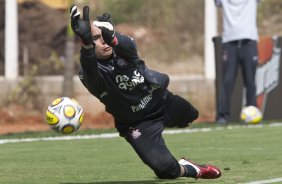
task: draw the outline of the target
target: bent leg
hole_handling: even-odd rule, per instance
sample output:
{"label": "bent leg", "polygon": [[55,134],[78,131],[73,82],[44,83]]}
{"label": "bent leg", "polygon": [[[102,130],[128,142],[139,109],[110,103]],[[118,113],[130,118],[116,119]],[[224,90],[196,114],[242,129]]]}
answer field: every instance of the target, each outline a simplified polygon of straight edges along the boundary
{"label": "bent leg", "polygon": [[157,177],[164,179],[174,179],[180,176],[180,166],[177,160],[173,156],[168,149],[166,145],[162,136],[162,132],[164,128],[164,117],[158,120],[148,122],[144,122],[128,130],[128,132],[125,138],[131,145],[134,149],[143,162],[147,165],[153,170]]}
{"label": "bent leg", "polygon": [[199,114],[198,110],[189,103],[188,101],[181,97],[177,95],[171,93],[168,95],[167,104],[165,110],[166,117],[168,121],[167,125],[165,126],[171,127],[176,126],[181,128],[189,126],[194,120],[198,118]]}

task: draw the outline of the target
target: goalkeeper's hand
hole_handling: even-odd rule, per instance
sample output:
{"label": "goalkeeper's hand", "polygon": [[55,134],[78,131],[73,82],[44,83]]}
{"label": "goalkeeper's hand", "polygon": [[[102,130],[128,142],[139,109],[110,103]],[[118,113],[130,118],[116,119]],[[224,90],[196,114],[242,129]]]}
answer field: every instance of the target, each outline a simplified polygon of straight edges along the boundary
{"label": "goalkeeper's hand", "polygon": [[118,43],[118,41],[116,37],[115,31],[113,25],[109,22],[109,18],[108,21],[94,21],[94,25],[99,28],[101,29],[103,39],[107,45],[108,43],[108,45],[113,47],[116,46]]}
{"label": "goalkeeper's hand", "polygon": [[77,36],[81,39],[84,45],[88,45],[93,44],[93,40],[92,36],[90,23],[89,18],[89,8],[90,7],[86,6],[83,8],[83,19],[80,19],[80,13],[76,5],[72,5],[70,9],[71,25],[72,29]]}

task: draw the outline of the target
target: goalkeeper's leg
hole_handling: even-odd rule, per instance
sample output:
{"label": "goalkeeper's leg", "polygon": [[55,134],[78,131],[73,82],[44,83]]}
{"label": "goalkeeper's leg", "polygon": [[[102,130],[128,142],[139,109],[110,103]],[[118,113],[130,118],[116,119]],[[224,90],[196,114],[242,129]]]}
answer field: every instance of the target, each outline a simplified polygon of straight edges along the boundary
{"label": "goalkeeper's leg", "polygon": [[165,119],[163,116],[161,119],[144,122],[136,126],[129,129],[125,137],[128,142],[129,142],[143,162],[147,165],[153,170],[157,177],[164,179],[173,179],[179,177],[180,175],[181,168],[177,160],[173,156],[168,149],[162,137],[162,132],[164,128],[164,123]]}
{"label": "goalkeeper's leg", "polygon": [[198,118],[199,114],[198,110],[189,103],[188,101],[181,97],[180,96],[169,93],[167,98],[165,112],[168,123],[165,125],[168,127],[172,127],[176,126],[180,128],[186,127],[190,126],[193,121]]}
{"label": "goalkeeper's leg", "polygon": [[167,147],[162,136],[162,132],[164,128],[164,124],[165,118],[163,117],[157,120],[147,121],[129,129],[125,137],[126,139],[131,145],[144,163],[149,166],[160,179],[174,179],[178,177],[191,177],[196,179],[200,178],[207,179],[214,179],[220,177],[221,173],[219,169],[214,166],[210,165],[206,165],[202,166],[194,163],[188,160],[182,159],[178,162],[170,152]]}

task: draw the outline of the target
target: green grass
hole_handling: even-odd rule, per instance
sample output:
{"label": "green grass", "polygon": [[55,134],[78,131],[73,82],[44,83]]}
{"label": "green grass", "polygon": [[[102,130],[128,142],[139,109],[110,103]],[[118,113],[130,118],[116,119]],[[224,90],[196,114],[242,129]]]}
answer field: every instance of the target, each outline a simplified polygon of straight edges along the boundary
{"label": "green grass", "polygon": [[[216,180],[194,180],[190,178],[181,178],[174,180],[161,180],[157,179],[152,171],[142,163],[133,150],[123,138],[96,139],[63,141],[55,141],[20,143],[10,143],[0,145],[0,183],[7,184],[13,183],[40,184],[50,183],[67,184],[173,184],[196,183],[241,183],[282,177],[282,127],[270,127],[266,125],[262,128],[244,128],[244,126],[233,129],[229,129],[223,126],[223,130],[216,130],[208,132],[198,132],[186,134],[164,135],[167,144],[173,154],[178,158],[185,156],[199,163],[207,163],[216,165],[222,170],[223,176]],[[41,137],[40,133],[36,134],[25,134],[25,137],[36,135],[35,137]],[[17,135],[9,136],[9,138],[19,137]],[[46,131],[43,135],[49,135]],[[84,134],[82,130],[79,134]]]}
{"label": "green grass", "polygon": [[[67,136],[63,134],[61,134],[50,129],[49,131],[37,132],[28,132],[16,133],[12,133],[1,135],[0,136],[0,140],[2,139],[6,139],[23,138],[27,138],[34,137],[32,138],[49,137],[54,137]],[[76,132],[70,135],[87,135],[92,134],[109,133],[114,133],[118,132],[114,129],[87,129],[87,130],[80,131],[82,130]]]}

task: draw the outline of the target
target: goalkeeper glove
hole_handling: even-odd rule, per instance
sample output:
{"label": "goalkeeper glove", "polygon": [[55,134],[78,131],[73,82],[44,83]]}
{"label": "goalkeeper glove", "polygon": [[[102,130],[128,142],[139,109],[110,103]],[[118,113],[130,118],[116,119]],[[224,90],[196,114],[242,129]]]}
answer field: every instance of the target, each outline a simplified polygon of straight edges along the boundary
{"label": "goalkeeper glove", "polygon": [[94,25],[97,27],[101,29],[103,39],[107,45],[108,43],[108,45],[113,47],[116,46],[118,43],[118,41],[116,37],[115,31],[112,24],[109,22],[102,21],[104,22],[96,21],[94,21]]}
{"label": "goalkeeper glove", "polygon": [[72,29],[77,36],[79,36],[82,41],[84,45],[88,45],[93,44],[93,40],[92,36],[90,23],[89,18],[89,7],[87,6],[86,5],[83,9],[83,19],[80,19],[80,13],[76,5],[72,5],[70,9],[71,25]]}

